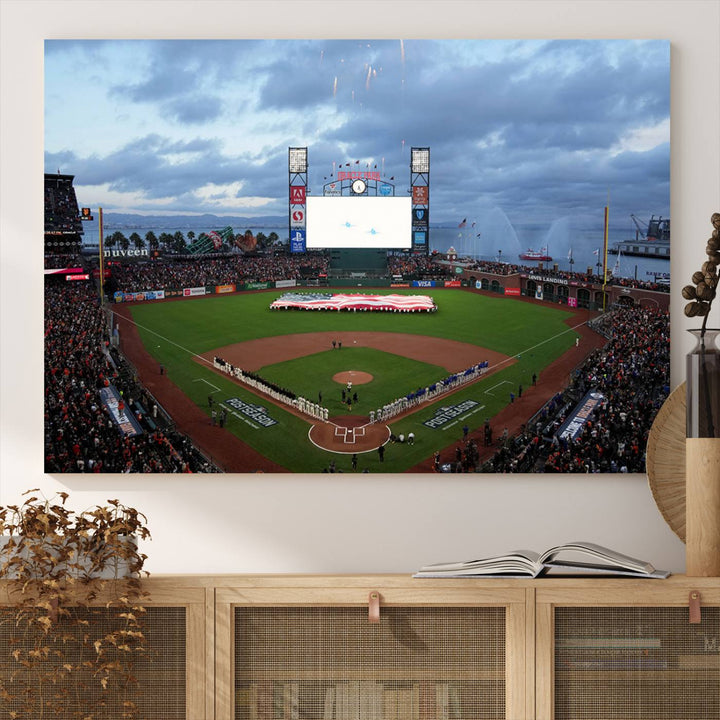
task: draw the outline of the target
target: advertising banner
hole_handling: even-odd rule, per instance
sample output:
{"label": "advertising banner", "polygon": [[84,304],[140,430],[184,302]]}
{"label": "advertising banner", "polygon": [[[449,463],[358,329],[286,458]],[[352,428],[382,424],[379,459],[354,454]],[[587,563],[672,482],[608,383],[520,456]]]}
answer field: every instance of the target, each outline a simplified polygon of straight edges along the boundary
{"label": "advertising banner", "polygon": [[194,288],[183,288],[183,294],[185,297],[206,295],[206,287],[196,287]]}
{"label": "advertising banner", "polygon": [[413,234],[413,241],[415,245],[427,245],[427,235],[425,231],[414,231]]}
{"label": "advertising banner", "polygon": [[361,171],[338,171],[337,176],[339,180],[365,179],[374,180],[380,180],[381,174],[379,171]]}
{"label": "advertising banner", "polygon": [[336,182],[332,182],[325,186],[323,194],[325,196],[341,196],[341,184]]}
{"label": "advertising banner", "polygon": [[567,285],[570,283],[567,279],[550,276],[541,275],[533,274],[528,274],[528,278],[537,282],[545,282],[555,284]]}
{"label": "advertising banner", "polygon": [[461,287],[463,283],[459,280],[451,280],[449,281],[445,281],[444,283],[444,287],[448,288],[457,287]]}
{"label": "advertising banner", "polygon": [[73,274],[79,274],[83,273],[83,267],[63,267],[65,268],[47,269],[44,270],[44,275],[50,275]]}
{"label": "advertising banner", "polygon": [[305,227],[305,221],[306,217],[305,210],[305,206],[300,206],[296,207],[293,207],[290,214],[290,221],[291,227]]}
{"label": "advertising banner", "polygon": [[146,248],[140,249],[133,249],[130,248],[126,249],[108,249],[103,251],[104,258],[113,258],[122,259],[128,257],[148,257],[148,251]]}
{"label": "advertising banner", "polygon": [[510,296],[520,296],[521,294],[521,289],[519,288],[511,287],[507,287],[505,288],[504,289],[504,294]]}
{"label": "advertising banner", "polygon": [[65,278],[66,281],[90,280],[90,275],[88,274],[73,274],[71,275],[66,275]]}
{"label": "advertising banner", "polygon": [[278,288],[294,287],[297,285],[297,281],[294,279],[288,279],[286,280],[280,280],[275,282],[275,287]]}
{"label": "advertising banner", "polygon": [[235,292],[236,286],[232,284],[227,284],[223,285],[216,286],[215,292],[218,294],[230,293]]}
{"label": "advertising banner", "polygon": [[543,289],[539,287],[536,290],[535,295],[535,299],[542,300],[543,298]]}
{"label": "advertising banner", "polygon": [[412,186],[412,201],[414,205],[427,205],[429,197],[429,188],[426,186]]}
{"label": "advertising banner", "polygon": [[412,214],[412,221],[413,227],[417,226],[421,229],[427,226],[428,222],[428,210],[425,208],[414,208]]}
{"label": "advertising banner", "polygon": [[411,282],[411,287],[425,287],[423,288],[432,287],[437,287],[438,283],[436,281],[426,280],[417,280]]}
{"label": "advertising banner", "polygon": [[560,439],[569,440],[573,440],[577,437],[592,414],[605,398],[604,394],[594,391],[589,391],[574,409],[565,422],[561,425],[556,434]]}
{"label": "advertising banner", "polygon": [[573,297],[568,297],[567,299],[567,303],[569,307],[577,307],[577,298]]}
{"label": "advertising banner", "polygon": [[242,285],[240,289],[248,290],[252,290],[267,289],[271,287],[271,282],[251,282],[250,283],[246,283]]}
{"label": "advertising banner", "polygon": [[156,290],[136,293],[130,292],[124,292],[118,291],[114,293],[113,298],[116,303],[129,302],[136,302],[148,300],[157,300],[164,299],[169,294],[164,290]]}
{"label": "advertising banner", "polygon": [[388,196],[392,195],[393,189],[391,185],[385,183],[379,184],[379,194],[382,196]]}
{"label": "advertising banner", "polygon": [[306,201],[306,186],[290,186],[290,200],[291,204],[296,205],[304,205]]}
{"label": "advertising banner", "polygon": [[304,229],[298,229],[293,229],[290,236],[290,249],[292,253],[296,253],[305,252],[306,248],[306,233]]}
{"label": "advertising banner", "polygon": [[110,385],[100,389],[100,396],[102,402],[110,414],[113,421],[123,435],[128,436],[135,436],[143,433],[141,425],[130,411],[126,411],[123,400],[114,385]]}

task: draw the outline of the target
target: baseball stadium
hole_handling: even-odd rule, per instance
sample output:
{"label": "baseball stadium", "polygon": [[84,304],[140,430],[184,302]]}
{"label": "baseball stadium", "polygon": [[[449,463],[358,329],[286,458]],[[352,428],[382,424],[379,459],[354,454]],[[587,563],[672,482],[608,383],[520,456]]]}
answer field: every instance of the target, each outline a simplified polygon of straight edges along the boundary
{"label": "baseball stadium", "polygon": [[565,272],[547,259],[521,264],[461,258],[453,248],[430,252],[430,148],[412,148],[408,192],[374,171],[343,172],[323,187],[322,197],[307,193],[307,148],[289,148],[287,237],[276,242],[228,227],[205,232],[176,248],[172,236],[132,239],[103,237],[91,253],[83,242],[83,221],[98,215],[102,229],[102,209],[80,207],[71,175],[45,175],[45,470],[52,473],[107,472],[347,473],[644,472],[646,435],[669,390],[668,287],[592,271]]}

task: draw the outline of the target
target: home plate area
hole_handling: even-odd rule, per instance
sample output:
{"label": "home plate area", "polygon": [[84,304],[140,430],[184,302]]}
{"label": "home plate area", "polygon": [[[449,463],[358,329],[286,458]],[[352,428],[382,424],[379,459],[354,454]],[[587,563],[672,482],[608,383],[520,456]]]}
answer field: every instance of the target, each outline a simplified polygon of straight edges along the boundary
{"label": "home plate area", "polygon": [[325,423],[320,423],[312,426],[309,432],[309,439],[316,446],[327,451],[342,454],[364,453],[374,450],[388,441],[391,433],[389,427],[382,423],[375,423],[369,424],[367,417],[347,416],[333,419]]}

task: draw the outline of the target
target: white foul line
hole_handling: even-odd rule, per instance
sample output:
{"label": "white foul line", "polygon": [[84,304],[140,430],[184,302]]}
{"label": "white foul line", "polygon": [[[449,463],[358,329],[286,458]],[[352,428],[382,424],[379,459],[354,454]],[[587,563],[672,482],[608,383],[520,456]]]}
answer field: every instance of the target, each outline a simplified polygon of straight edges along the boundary
{"label": "white foul line", "polygon": [[211,387],[215,389],[215,392],[220,392],[221,390],[220,388],[214,385],[205,379],[203,378],[199,378],[192,381],[193,382],[203,382],[207,383]]}

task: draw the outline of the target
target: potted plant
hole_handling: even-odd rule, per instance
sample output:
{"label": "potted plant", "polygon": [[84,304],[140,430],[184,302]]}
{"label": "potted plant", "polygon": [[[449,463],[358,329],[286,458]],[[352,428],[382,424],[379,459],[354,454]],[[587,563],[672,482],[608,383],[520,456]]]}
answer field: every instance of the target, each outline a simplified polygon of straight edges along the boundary
{"label": "potted plant", "polygon": [[137,540],[150,538],[145,517],[135,509],[124,506],[117,500],[77,513],[66,507],[67,493],[62,492],[50,501],[35,494],[38,490],[30,490],[21,505],[0,506],[0,646],[5,657],[0,657],[0,704],[5,716],[13,719],[76,718],[80,720],[138,719],[137,682],[132,670],[146,651],[143,630],[143,601],[147,596],[141,586],[145,556],[138,552]]}

